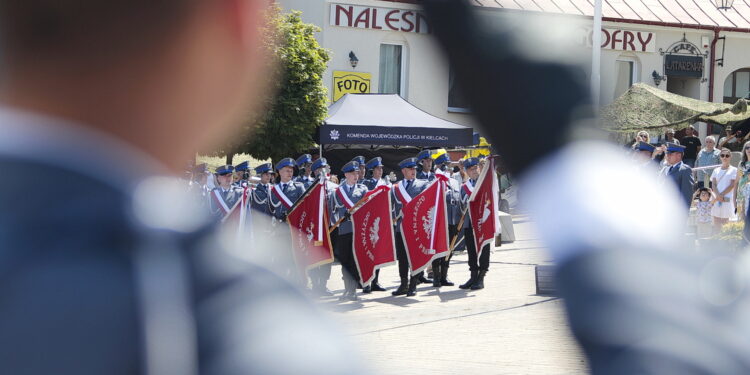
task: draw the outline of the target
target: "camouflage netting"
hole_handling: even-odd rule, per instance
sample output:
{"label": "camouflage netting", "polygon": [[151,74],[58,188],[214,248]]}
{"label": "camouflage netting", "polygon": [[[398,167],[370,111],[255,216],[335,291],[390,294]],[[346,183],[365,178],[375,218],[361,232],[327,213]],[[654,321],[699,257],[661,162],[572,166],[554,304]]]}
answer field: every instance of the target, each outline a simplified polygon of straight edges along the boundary
{"label": "camouflage netting", "polygon": [[736,104],[715,103],[707,102],[674,94],[642,83],[635,83],[628,91],[611,103],[603,108],[601,112],[601,127],[609,131],[621,133],[629,133],[641,130],[646,130],[671,128],[680,129],[699,121],[723,125],[735,123],[750,118],[750,112],[747,108],[747,101],[741,98]]}

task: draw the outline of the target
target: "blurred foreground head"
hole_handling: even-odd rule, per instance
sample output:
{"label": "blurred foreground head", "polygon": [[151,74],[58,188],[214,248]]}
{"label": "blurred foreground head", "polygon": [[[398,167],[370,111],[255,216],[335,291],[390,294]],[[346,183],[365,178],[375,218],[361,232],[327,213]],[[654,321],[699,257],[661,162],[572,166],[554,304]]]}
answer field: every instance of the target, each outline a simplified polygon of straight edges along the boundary
{"label": "blurred foreground head", "polygon": [[0,97],[5,104],[65,119],[109,133],[145,151],[175,170],[201,146],[215,142],[231,131],[242,115],[250,111],[260,90],[267,65],[260,41],[263,12],[267,2],[254,0],[140,0],[123,1],[78,0],[25,0],[0,2],[0,83]]}

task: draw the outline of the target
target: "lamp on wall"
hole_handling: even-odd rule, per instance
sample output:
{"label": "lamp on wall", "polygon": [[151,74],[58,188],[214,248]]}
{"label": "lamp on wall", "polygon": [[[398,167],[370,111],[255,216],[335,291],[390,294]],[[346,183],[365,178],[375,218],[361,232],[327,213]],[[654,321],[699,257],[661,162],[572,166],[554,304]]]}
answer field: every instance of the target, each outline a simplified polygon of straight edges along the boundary
{"label": "lamp on wall", "polygon": [[656,71],[654,70],[652,73],[652,77],[655,85],[658,87],[662,81],[666,79],[666,77],[661,75]]}
{"label": "lamp on wall", "polygon": [[356,67],[358,63],[358,59],[356,55],[355,55],[353,51],[350,51],[349,56],[349,61],[352,68],[356,68]]}
{"label": "lamp on wall", "polygon": [[717,9],[726,11],[732,8],[732,7],[734,0],[712,0],[714,3]]}

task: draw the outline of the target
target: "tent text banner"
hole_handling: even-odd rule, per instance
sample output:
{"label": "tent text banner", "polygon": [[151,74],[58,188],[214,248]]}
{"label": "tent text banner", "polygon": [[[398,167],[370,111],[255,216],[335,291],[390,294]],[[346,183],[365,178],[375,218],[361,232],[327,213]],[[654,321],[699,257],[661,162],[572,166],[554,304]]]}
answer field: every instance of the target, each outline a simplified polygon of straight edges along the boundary
{"label": "tent text banner", "polygon": [[407,146],[411,145],[430,146],[442,146],[453,142],[457,144],[471,144],[471,133],[460,129],[427,129],[400,127],[384,128],[386,127],[358,127],[336,126],[327,125],[321,133],[320,140],[322,144],[377,144],[400,145]]}

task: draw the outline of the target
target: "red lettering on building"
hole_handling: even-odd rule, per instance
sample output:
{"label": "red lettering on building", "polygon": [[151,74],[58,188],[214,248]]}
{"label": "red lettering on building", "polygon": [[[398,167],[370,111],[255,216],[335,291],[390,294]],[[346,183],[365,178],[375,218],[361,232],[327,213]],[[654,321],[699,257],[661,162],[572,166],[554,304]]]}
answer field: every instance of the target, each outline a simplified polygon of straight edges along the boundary
{"label": "red lettering on building", "polygon": [[641,51],[646,51],[646,48],[649,43],[653,37],[653,34],[651,33],[645,33],[649,36],[648,37],[645,41],[642,39],[642,34],[644,33],[638,32],[637,35],[639,42],[641,45]]}
{"label": "red lettering on building", "polygon": [[617,49],[617,44],[618,42],[622,42],[622,39],[618,39],[617,36],[619,34],[623,31],[620,30],[614,30],[616,31],[612,32],[611,39],[611,49]]}
{"label": "red lettering on building", "polygon": [[335,10],[336,8],[335,15],[336,13],[335,20],[335,25],[340,26],[341,26],[340,17],[342,13],[346,16],[347,24],[348,27],[352,27],[352,20],[353,6],[348,6],[348,10],[342,6],[337,4]]}
{"label": "red lettering on building", "polygon": [[[636,49],[634,43],[635,38],[634,34],[630,31],[624,31],[623,44],[623,50],[628,50],[636,51]],[[629,45],[629,49],[628,48]]]}
{"label": "red lettering on building", "polygon": [[392,16],[395,14],[399,13],[399,10],[395,9],[390,11],[385,15],[385,22],[386,26],[392,30],[396,31],[400,30],[399,29],[398,25],[395,25],[391,23],[394,22],[398,22],[399,18]]}
{"label": "red lettering on building", "polygon": [[364,28],[369,28],[370,26],[370,8],[365,8],[357,17],[355,21],[354,22],[353,27],[359,27],[360,23],[364,23]]}
{"label": "red lettering on building", "polygon": [[415,12],[409,11],[406,12],[402,13],[402,18],[403,22],[410,26],[408,26],[408,28],[403,27],[402,25],[401,30],[402,31],[409,32],[413,31],[415,27],[414,23],[414,19],[407,16],[413,16]]}
{"label": "red lettering on building", "polygon": [[382,27],[377,24],[378,19],[377,12],[378,9],[377,8],[373,8],[372,11],[372,27],[373,29],[382,30]]}

